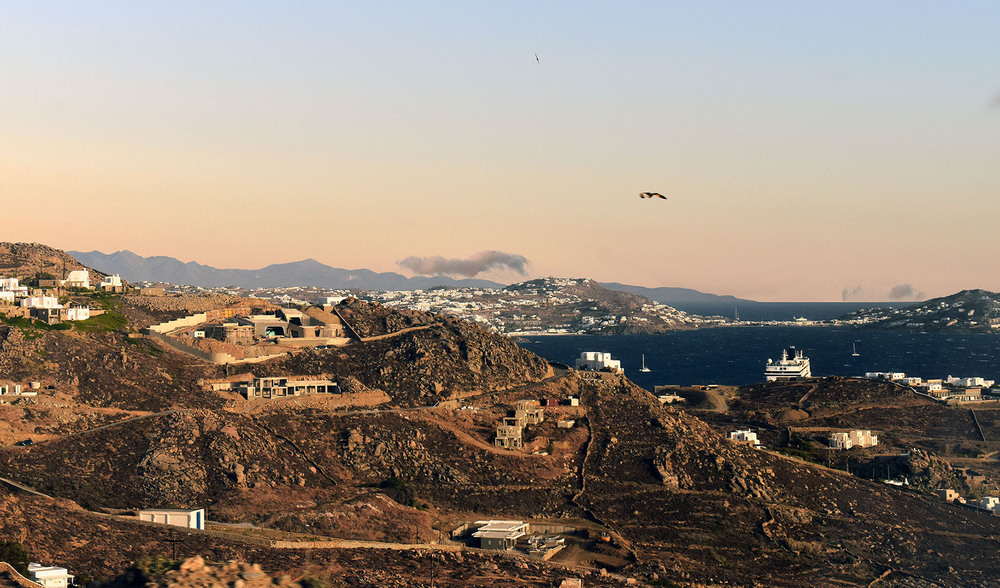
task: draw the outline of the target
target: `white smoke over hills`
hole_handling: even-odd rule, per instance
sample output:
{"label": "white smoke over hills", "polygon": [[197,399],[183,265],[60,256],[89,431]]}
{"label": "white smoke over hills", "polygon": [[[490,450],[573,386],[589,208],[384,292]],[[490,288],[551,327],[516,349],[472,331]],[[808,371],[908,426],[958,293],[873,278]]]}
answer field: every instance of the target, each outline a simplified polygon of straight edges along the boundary
{"label": "white smoke over hills", "polygon": [[397,262],[397,265],[420,275],[443,275],[471,277],[490,270],[511,270],[523,276],[526,272],[526,268],[530,263],[524,256],[492,250],[475,253],[466,259],[450,259],[439,256],[425,257],[411,256]]}
{"label": "white smoke over hills", "polygon": [[919,290],[911,284],[897,284],[890,289],[887,293],[862,286],[846,287],[842,289],[842,300],[846,302],[851,301],[891,301],[895,302],[904,301],[919,301],[925,299],[925,293]]}

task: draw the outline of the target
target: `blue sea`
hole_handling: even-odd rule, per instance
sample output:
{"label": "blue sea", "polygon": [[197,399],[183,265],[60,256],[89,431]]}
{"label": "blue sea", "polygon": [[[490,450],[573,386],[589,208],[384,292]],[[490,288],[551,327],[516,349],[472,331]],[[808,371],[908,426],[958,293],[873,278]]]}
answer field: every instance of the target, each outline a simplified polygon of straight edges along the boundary
{"label": "blue sea", "polygon": [[[787,327],[726,327],[652,335],[564,335],[528,337],[521,345],[548,360],[572,365],[582,351],[610,352],[613,358],[621,360],[625,373],[632,381],[648,390],[660,385],[720,384],[739,385],[762,382],[765,362],[770,358],[778,360],[783,348],[794,346],[810,358],[813,376],[859,376],[872,371],[891,371],[924,378],[965,377],[977,376],[1000,381],[1000,334],[925,333],[869,330],[850,327],[791,326]],[[643,354],[650,373],[639,372]],[[852,358],[852,343],[860,356]]]}

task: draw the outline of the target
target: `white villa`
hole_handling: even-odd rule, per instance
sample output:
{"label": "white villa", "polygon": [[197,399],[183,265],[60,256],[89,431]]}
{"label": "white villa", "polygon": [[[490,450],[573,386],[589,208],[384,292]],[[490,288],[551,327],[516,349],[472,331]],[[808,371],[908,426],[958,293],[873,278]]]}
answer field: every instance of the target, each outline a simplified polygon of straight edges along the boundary
{"label": "white villa", "polygon": [[872,435],[869,430],[854,430],[849,432],[835,432],[830,435],[829,444],[829,448],[844,450],[854,447],[870,447],[878,445],[878,439],[877,435]]}
{"label": "white villa", "polygon": [[740,430],[729,433],[729,439],[738,442],[751,444],[755,447],[760,447],[761,445],[756,433],[748,429],[746,430]]}
{"label": "white villa", "polygon": [[622,370],[620,360],[613,360],[610,353],[602,352],[592,352],[583,352],[580,357],[576,359],[575,366],[577,370],[596,371],[606,370],[618,372]]}
{"label": "white villa", "polygon": [[76,270],[70,271],[66,279],[62,281],[62,285],[69,288],[72,287],[90,289],[91,287],[90,282],[89,271],[85,269],[83,270]]}
{"label": "white villa", "polygon": [[504,550],[512,549],[520,538],[528,533],[529,524],[522,521],[506,520],[489,520],[487,521],[478,521],[474,524],[479,528],[472,536],[480,540],[481,549]]}
{"label": "white villa", "polygon": [[46,588],[65,588],[71,584],[75,576],[68,573],[66,568],[51,566],[44,566],[38,563],[31,562],[28,567],[30,579]]}

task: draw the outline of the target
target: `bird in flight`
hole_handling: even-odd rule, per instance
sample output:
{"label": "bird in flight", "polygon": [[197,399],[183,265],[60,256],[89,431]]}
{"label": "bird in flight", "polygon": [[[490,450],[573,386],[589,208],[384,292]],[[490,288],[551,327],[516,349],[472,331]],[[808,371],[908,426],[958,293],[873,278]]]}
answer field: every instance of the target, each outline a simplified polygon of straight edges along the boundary
{"label": "bird in flight", "polygon": [[661,194],[653,192],[643,192],[639,194],[642,199],[657,197],[661,199],[667,199],[667,197]]}
{"label": "bird in flight", "polygon": [[536,62],[540,63],[540,61],[538,57],[537,53],[535,53]]}

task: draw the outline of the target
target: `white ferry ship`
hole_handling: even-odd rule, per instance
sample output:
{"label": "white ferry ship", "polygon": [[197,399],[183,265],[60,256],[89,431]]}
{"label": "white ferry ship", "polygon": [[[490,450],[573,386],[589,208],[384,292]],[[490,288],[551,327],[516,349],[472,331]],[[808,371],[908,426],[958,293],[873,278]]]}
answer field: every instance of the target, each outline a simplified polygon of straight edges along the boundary
{"label": "white ferry ship", "polygon": [[765,381],[793,380],[807,378],[811,377],[810,360],[803,356],[803,352],[792,346],[787,349],[783,349],[781,358],[778,362],[768,359],[765,369]]}

